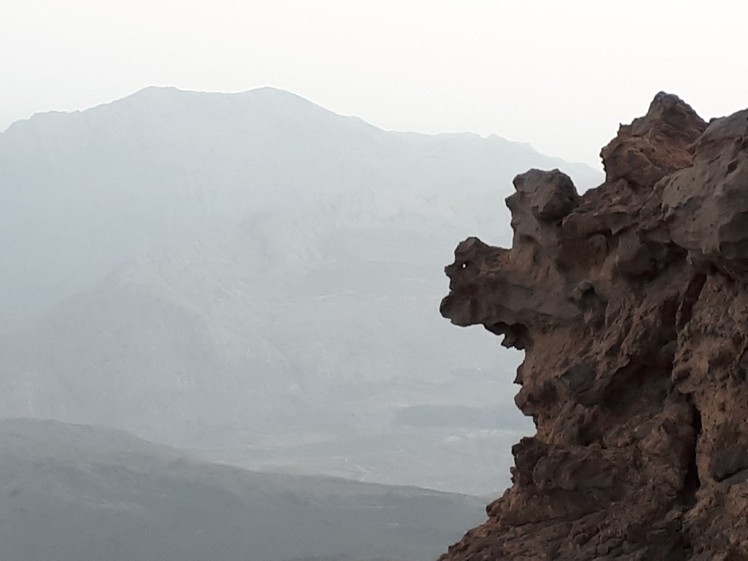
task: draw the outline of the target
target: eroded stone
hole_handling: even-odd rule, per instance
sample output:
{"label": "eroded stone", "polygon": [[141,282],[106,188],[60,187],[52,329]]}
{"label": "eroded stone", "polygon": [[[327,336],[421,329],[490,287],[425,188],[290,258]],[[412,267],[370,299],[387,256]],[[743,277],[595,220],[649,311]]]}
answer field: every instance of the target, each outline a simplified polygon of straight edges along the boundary
{"label": "eroded stone", "polygon": [[473,237],[460,244],[449,268],[450,292],[441,305],[442,314],[458,326],[481,324],[527,354],[515,380],[522,386],[514,401],[536,423],[536,434],[514,446],[513,486],[489,507],[487,523],[469,532],[441,561],[642,559],[674,560],[748,559],[748,300],[748,110],[707,124],[685,103],[673,95],[659,93],[645,116],[623,127],[602,152],[606,173],[606,183],[579,196],[570,179],[558,171],[531,170],[514,179],[516,193],[507,199],[515,234],[511,249],[494,248]]}

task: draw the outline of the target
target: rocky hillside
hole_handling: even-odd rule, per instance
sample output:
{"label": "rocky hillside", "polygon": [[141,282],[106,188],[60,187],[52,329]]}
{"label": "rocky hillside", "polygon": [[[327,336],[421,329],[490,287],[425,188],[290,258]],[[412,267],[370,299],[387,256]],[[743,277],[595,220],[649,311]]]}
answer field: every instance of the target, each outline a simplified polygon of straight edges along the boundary
{"label": "rocky hillside", "polygon": [[748,110],[707,123],[675,95],[657,94],[646,115],[621,128],[616,138],[601,151],[607,178],[601,186],[580,196],[569,178],[561,172],[531,170],[513,180],[517,192],[508,198],[514,236],[511,250],[492,247],[473,237],[461,242],[449,267],[450,293],[442,302],[442,314],[459,326],[478,324],[504,338],[503,344],[526,351],[516,377],[522,388],[514,401],[536,424],[537,434],[514,445],[513,486],[487,509],[489,519],[448,550],[442,561],[513,560],[748,560],[748,257]]}

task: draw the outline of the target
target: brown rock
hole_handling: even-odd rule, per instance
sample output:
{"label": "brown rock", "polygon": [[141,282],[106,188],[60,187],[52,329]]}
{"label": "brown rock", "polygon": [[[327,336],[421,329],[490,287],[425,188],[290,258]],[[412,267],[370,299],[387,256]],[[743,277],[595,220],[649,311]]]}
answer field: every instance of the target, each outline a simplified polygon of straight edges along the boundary
{"label": "brown rock", "polygon": [[617,137],[602,150],[607,182],[579,196],[567,175],[532,170],[514,179],[516,193],[506,200],[512,214],[513,246],[508,250],[489,246],[472,237],[457,246],[454,263],[446,268],[451,290],[440,306],[443,315],[459,326],[481,324],[504,339],[503,344],[526,350],[517,374],[517,406],[536,423],[537,433],[514,446],[513,486],[487,508],[488,520],[450,548],[441,561],[529,560],[748,560],[748,110],[707,124],[676,96],[659,93],[645,116],[620,129]]}
{"label": "brown rock", "polygon": [[606,174],[606,182],[612,182],[618,179],[624,179],[633,186],[646,187],[653,185],[666,174],[687,166],[691,160],[690,148],[695,139],[704,131],[706,124],[688,105],[675,96],[661,92],[655,96],[646,115],[633,121],[630,125],[622,125],[616,138],[609,143],[601,152]]}

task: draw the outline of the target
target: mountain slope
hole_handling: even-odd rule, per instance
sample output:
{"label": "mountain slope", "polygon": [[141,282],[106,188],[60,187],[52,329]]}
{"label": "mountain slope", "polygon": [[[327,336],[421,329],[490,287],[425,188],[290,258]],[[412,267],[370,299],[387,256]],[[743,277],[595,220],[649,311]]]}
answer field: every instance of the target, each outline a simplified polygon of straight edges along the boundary
{"label": "mountain slope", "polygon": [[305,478],[252,472],[195,461],[175,449],[154,445],[125,433],[86,426],[28,420],[0,421],[0,487],[4,499],[0,503],[0,537],[4,559],[51,559],[69,561],[82,559],[186,561],[211,560],[273,561],[301,557],[354,555],[359,558],[431,559],[464,528],[483,518],[478,499],[411,488],[358,484],[335,479]]}
{"label": "mountain slope", "polygon": [[565,167],[584,185],[597,180],[594,171],[542,156],[525,145],[471,135],[425,135],[385,132],[354,118],[338,116],[286,92],[268,89],[228,95],[150,88],[128,98],[76,114],[44,114],[14,125],[0,137],[0,252],[6,265],[0,269],[0,368],[0,416],[31,416],[122,428],[153,440],[196,449],[214,459],[254,468],[325,473],[372,481],[419,485],[479,494],[496,491],[508,482],[508,444],[530,425],[518,415],[511,416],[515,357],[484,346],[485,333],[453,331],[436,313],[444,285],[438,272],[451,258],[452,241],[478,232],[499,244],[510,236],[499,201],[508,191],[513,173],[528,166]]}
{"label": "mountain slope", "polygon": [[[485,337],[451,330],[434,312],[441,284],[431,273],[445,257],[428,242],[450,233],[451,228],[431,218],[429,237],[412,225],[421,222],[412,210],[368,225],[348,209],[282,217],[215,234],[197,244],[185,244],[121,268],[96,287],[71,298],[25,332],[0,339],[7,373],[1,383],[0,408],[7,415],[34,416],[120,427],[151,439],[203,450],[213,458],[237,462],[248,467],[297,470],[302,463],[324,473],[482,493],[504,483],[495,474],[498,465],[508,467],[508,458],[492,458],[477,468],[475,439],[493,441],[500,450],[526,426],[519,415],[503,416],[501,409],[512,410],[512,394],[496,373],[497,367],[509,379],[512,365],[503,366],[499,350],[480,351]],[[457,424],[430,426],[428,409],[448,411],[456,406],[464,407]],[[273,447],[276,463],[258,465],[258,455],[239,452],[249,446]],[[448,347],[433,344],[446,339],[477,356],[467,363]],[[469,487],[462,486],[463,468],[477,470]],[[471,422],[470,411],[482,411],[487,422]],[[319,453],[309,449],[309,439],[318,443]],[[276,435],[268,445],[267,433]]]}

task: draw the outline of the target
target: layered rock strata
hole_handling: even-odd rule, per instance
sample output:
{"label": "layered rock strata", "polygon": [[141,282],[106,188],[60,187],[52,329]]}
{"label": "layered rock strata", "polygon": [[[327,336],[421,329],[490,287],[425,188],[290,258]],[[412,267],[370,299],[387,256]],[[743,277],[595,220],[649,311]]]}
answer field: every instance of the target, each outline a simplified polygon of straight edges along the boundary
{"label": "layered rock strata", "polygon": [[451,291],[441,304],[441,313],[459,326],[479,324],[503,338],[503,345],[525,350],[525,359],[517,373],[517,406],[534,420],[538,432],[514,445],[513,486],[487,508],[488,520],[450,548],[441,561],[550,560],[748,560],[748,110],[706,123],[678,97],[662,93],[655,97],[646,115],[619,129],[617,137],[601,151],[607,180],[600,186],[580,195],[569,178],[561,172],[531,170],[513,180],[516,192],[508,198],[514,236],[511,250],[492,247],[472,237],[457,246],[454,263],[446,268]]}

